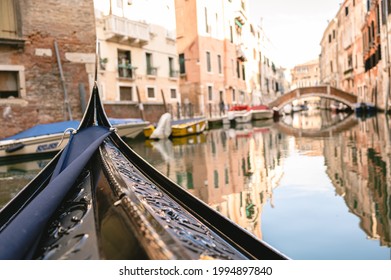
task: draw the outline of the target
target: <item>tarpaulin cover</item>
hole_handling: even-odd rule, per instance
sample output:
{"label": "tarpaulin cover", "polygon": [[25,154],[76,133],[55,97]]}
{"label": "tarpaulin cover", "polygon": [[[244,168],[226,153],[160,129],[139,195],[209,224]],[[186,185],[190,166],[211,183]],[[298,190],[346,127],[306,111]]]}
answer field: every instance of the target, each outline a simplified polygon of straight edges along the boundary
{"label": "tarpaulin cover", "polygon": [[50,182],[29,204],[24,207],[0,233],[0,259],[29,259],[33,257],[34,249],[38,244],[42,232],[52,216],[75,182],[81,172],[99,146],[110,133],[109,128],[98,126],[85,128],[80,130],[77,134],[73,135],[67,145],[64,149],[52,175]]}
{"label": "tarpaulin cover", "polygon": [[[9,137],[0,140],[14,140],[32,137],[62,133],[69,128],[77,129],[79,127],[80,121],[76,120],[71,121],[67,121],[45,124],[40,124],[19,133]],[[144,120],[137,118],[109,118],[109,120],[112,125],[131,124],[140,123]]]}

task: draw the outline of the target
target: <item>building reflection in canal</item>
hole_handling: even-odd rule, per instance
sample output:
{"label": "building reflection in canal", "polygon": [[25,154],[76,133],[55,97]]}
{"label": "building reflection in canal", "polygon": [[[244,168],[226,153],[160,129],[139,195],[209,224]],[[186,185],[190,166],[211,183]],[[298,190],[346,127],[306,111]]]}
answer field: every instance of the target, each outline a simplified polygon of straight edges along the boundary
{"label": "building reflection in canal", "polygon": [[[231,128],[209,130],[207,134],[161,142],[150,141],[145,144],[130,143],[138,153],[179,184],[224,215],[295,259],[377,259],[390,258],[391,217],[390,162],[390,132],[384,114],[365,120],[358,119],[353,115],[332,115],[314,111],[314,114],[303,113],[293,115],[291,121],[278,123],[262,122]],[[312,201],[297,199],[298,195],[305,197],[305,192]],[[323,224],[318,227],[310,224],[317,220]],[[318,196],[311,196],[311,192],[318,192]],[[344,232],[346,226],[351,227]],[[281,194],[291,192],[291,195]]]}
{"label": "building reflection in canal", "polygon": [[[260,121],[232,128],[226,127],[210,130],[203,134],[190,137],[156,141],[144,140],[129,140],[128,144],[161,172],[221,213],[294,259],[389,259],[391,242],[391,143],[390,120],[381,114],[369,119],[361,120],[352,115],[333,115],[319,111],[296,114],[277,123],[270,121]],[[0,166],[1,201],[0,208],[31,178],[33,171],[22,171],[22,166]],[[40,160],[37,171],[45,164]]]}
{"label": "building reflection in canal", "polygon": [[376,117],[363,121],[359,122],[358,127],[340,134],[332,139],[327,139],[325,143],[324,152],[327,168],[327,173],[335,188],[337,194],[344,198],[346,204],[351,212],[360,218],[360,227],[370,239],[380,240],[380,246],[391,247],[391,175],[390,170],[391,166],[390,131],[389,120],[386,120],[386,115],[377,115]]}

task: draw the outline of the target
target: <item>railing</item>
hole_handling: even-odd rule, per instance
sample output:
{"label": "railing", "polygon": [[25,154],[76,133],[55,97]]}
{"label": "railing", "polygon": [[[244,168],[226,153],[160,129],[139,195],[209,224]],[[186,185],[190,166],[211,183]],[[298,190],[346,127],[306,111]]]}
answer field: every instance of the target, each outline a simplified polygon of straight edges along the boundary
{"label": "railing", "polygon": [[130,65],[125,65],[122,64],[118,65],[118,73],[120,78],[135,79],[136,75],[135,71],[136,71],[137,68]]}
{"label": "railing", "polygon": [[148,67],[146,72],[148,73],[145,73],[149,76],[157,76],[157,67]]}
{"label": "railing", "polygon": [[179,71],[175,70],[170,70],[169,75],[170,78],[178,78],[179,74]]}

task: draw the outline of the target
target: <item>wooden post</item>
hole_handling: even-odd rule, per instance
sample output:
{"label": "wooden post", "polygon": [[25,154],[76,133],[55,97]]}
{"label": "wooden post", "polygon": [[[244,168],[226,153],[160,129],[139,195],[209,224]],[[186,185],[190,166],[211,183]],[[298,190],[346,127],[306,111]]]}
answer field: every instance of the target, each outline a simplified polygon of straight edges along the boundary
{"label": "wooden post", "polygon": [[161,88],[161,93],[163,101],[165,113],[166,112],[167,114],[168,110],[167,105],[165,99],[164,93],[162,89]]}
{"label": "wooden post", "polygon": [[136,86],[136,90],[138,98],[139,106],[140,114],[142,119],[145,120],[144,111],[143,104],[142,104],[139,91],[138,86]]}

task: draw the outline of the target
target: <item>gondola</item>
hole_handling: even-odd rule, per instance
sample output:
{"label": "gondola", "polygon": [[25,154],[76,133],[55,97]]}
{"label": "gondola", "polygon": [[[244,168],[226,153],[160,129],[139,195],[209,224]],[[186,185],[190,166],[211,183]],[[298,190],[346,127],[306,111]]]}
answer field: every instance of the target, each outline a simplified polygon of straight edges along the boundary
{"label": "gondola", "polygon": [[97,87],[95,83],[87,109],[77,130],[73,132],[68,143],[33,180],[18,193],[0,212],[0,259],[69,259],[73,260],[92,259],[155,259],[159,260],[194,259],[262,259],[275,260],[288,259],[285,255],[238,226],[192,195],[158,171],[132,150],[120,137],[110,123],[102,106]]}

